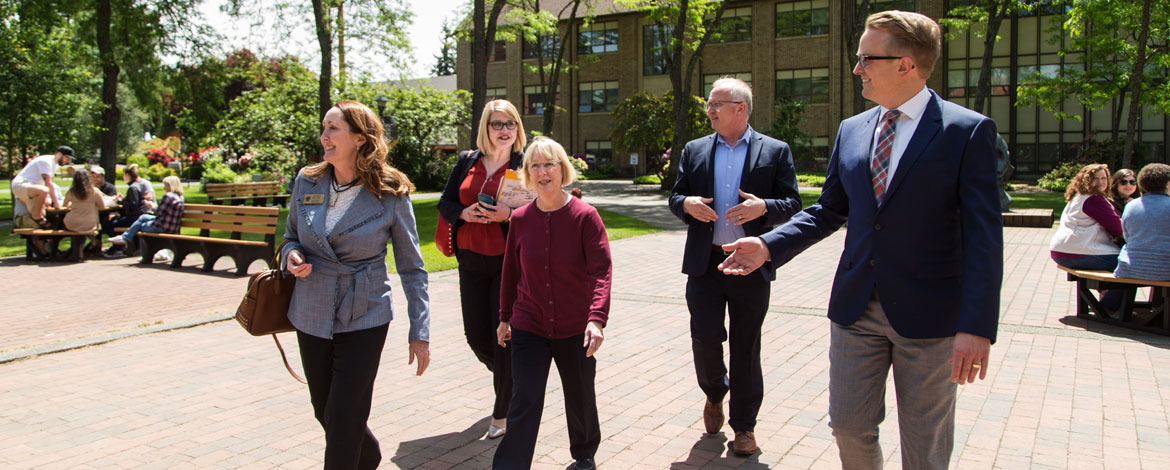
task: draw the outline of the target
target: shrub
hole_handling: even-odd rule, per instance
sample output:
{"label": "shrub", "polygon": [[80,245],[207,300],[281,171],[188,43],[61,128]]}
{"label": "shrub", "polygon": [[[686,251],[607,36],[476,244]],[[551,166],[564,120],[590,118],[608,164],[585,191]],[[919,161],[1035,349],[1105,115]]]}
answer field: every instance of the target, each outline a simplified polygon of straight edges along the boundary
{"label": "shrub", "polygon": [[244,156],[240,160],[240,165],[246,167],[251,171],[262,173],[291,174],[299,167],[298,156],[290,149],[284,145],[265,144],[253,148],[250,153],[250,161],[244,163]]}
{"label": "shrub", "polygon": [[579,176],[583,174],[589,169],[588,162],[583,158],[577,155],[581,154],[575,154],[568,159]]}
{"label": "shrub", "polygon": [[215,166],[204,169],[201,182],[205,185],[209,183],[231,183],[236,181],[237,174],[229,168],[225,166]]}
{"label": "shrub", "polygon": [[602,165],[599,165],[584,172],[585,178],[581,179],[601,179],[613,177],[616,173],[616,167],[611,164],[606,164]]}
{"label": "shrub", "polygon": [[140,169],[145,169],[149,167],[151,163],[147,157],[143,155],[132,155],[127,158],[126,163],[127,165],[132,164],[137,164]]}
{"label": "shrub", "polygon": [[804,173],[799,173],[797,177],[798,184],[805,186],[818,187],[823,187],[826,178],[822,175]]}
{"label": "shrub", "polygon": [[177,176],[177,172],[173,169],[167,167],[160,163],[155,163],[147,168],[145,175],[149,181],[157,182],[168,176]]}
{"label": "shrub", "polygon": [[661,176],[654,174],[644,175],[636,177],[632,181],[636,184],[652,184],[656,185],[661,184]]}
{"label": "shrub", "polygon": [[1037,185],[1042,188],[1051,191],[1063,193],[1071,181],[1085,164],[1079,161],[1071,161],[1059,164],[1038,180]]}

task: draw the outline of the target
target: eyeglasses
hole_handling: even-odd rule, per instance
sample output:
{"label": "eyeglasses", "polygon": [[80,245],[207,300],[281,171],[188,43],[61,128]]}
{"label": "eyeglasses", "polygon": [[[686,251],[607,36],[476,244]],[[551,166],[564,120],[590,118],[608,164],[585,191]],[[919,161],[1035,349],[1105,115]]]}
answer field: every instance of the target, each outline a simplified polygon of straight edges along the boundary
{"label": "eyeglasses", "polygon": [[712,100],[707,102],[706,109],[711,110],[718,110],[725,104],[729,103],[734,104],[739,104],[744,102],[742,101],[730,101]]}
{"label": "eyeglasses", "polygon": [[870,61],[879,60],[897,60],[902,58],[905,56],[887,56],[865,55],[858,55],[857,58],[858,64],[861,68],[865,68],[870,65]]}
{"label": "eyeglasses", "polygon": [[494,130],[498,131],[504,129],[515,130],[519,124],[515,121],[510,120],[505,122],[503,121],[493,121],[489,122],[490,127]]}
{"label": "eyeglasses", "polygon": [[1123,179],[1118,182],[1122,185],[1135,185],[1136,183],[1136,179]]}

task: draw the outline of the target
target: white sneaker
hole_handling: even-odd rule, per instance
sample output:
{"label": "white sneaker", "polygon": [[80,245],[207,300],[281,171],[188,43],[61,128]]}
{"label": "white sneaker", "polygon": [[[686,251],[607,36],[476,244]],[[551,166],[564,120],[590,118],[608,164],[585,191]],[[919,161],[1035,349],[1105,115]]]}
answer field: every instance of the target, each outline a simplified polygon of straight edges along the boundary
{"label": "white sneaker", "polygon": [[155,262],[164,262],[168,263],[173,260],[173,256],[172,252],[168,249],[164,249],[159,251],[154,255],[153,260]]}
{"label": "white sneaker", "polygon": [[117,245],[125,245],[126,243],[122,235],[120,235],[113,237],[109,238],[109,242],[112,244]]}

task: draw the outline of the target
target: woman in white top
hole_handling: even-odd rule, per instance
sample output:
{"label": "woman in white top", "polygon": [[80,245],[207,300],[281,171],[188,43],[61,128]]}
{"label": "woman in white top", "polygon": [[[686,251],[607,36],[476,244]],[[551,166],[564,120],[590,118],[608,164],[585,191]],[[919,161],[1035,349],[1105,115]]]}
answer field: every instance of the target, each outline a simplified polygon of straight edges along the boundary
{"label": "woman in white top", "polygon": [[1117,256],[1120,249],[1111,239],[1122,234],[1121,220],[1107,199],[1110,178],[1108,167],[1104,164],[1090,164],[1082,168],[1070,183],[1065,194],[1067,203],[1061,215],[1060,226],[1050,242],[1051,257],[1059,265],[1076,269],[1103,270],[1113,271],[1117,264]]}

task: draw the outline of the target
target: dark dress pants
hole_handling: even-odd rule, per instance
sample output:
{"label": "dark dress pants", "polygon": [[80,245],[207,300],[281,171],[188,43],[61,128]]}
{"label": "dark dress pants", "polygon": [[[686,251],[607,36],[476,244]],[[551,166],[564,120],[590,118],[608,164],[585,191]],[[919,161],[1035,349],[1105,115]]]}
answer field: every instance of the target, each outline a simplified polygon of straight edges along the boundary
{"label": "dark dress pants", "polygon": [[[767,311],[770,294],[770,283],[758,271],[746,276],[728,276],[718,270],[716,266],[726,258],[720,253],[713,252],[706,272],[699,276],[688,276],[686,298],[691,317],[692,350],[699,385],[711,402],[720,403],[730,390],[729,425],[736,432],[753,431],[764,394],[760,353],[762,323]],[[730,350],[730,375],[723,359],[723,342],[729,340]],[[729,321],[729,331],[724,326],[725,311]]]}
{"label": "dark dress pants", "polygon": [[320,338],[298,331],[297,336],[304,370],[316,419],[324,427],[326,443],[324,465],[325,470],[376,469],[381,461],[380,445],[367,424],[371,408],[373,388],[388,329],[388,324],[364,330],[334,334],[333,339]]}
{"label": "dark dress pants", "polygon": [[464,329],[467,342],[479,361],[485,365],[493,374],[495,397],[492,415],[493,419],[502,419],[506,417],[512,392],[512,377],[511,354],[498,344],[496,332],[499,324],[499,300],[503,255],[495,256],[487,256],[467,250],[458,250],[460,293]]}
{"label": "dark dress pants", "polygon": [[101,223],[101,231],[108,237],[112,237],[118,235],[113,229],[120,227],[129,227],[137,220],[138,216],[130,217],[123,216],[112,219],[102,220]]}
{"label": "dark dress pants", "polygon": [[552,339],[513,328],[511,341],[514,391],[507,418],[507,431],[496,450],[493,462],[493,470],[523,470],[531,467],[544,405],[545,392],[551,362],[555,361],[561,379],[564,396],[571,457],[575,460],[593,459],[601,439],[595,391],[596,358],[585,356],[584,334],[562,339]]}

